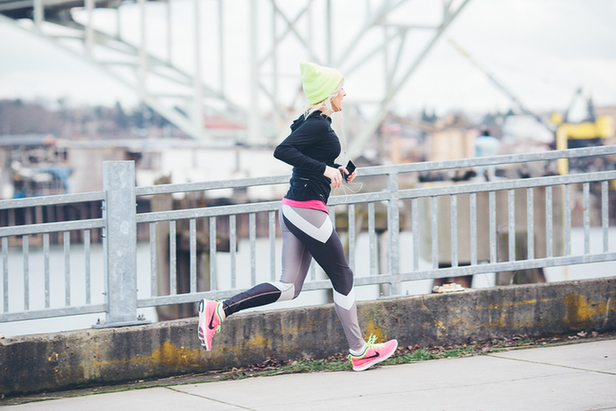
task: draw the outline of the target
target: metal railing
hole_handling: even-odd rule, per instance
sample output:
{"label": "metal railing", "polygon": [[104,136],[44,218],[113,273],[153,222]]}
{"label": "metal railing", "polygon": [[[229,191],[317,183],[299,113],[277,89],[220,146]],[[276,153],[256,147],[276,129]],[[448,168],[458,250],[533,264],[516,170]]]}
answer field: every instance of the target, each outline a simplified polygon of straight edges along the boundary
{"label": "metal railing", "polygon": [[[104,190],[99,192],[0,201],[0,209],[100,201],[104,217],[73,221],[1,227],[3,307],[0,322],[105,312],[107,327],[138,323],[137,308],[195,302],[202,298],[225,298],[257,282],[257,271],[269,270],[269,279],[276,279],[278,228],[275,220],[280,201],[272,201],[136,213],[136,199],[153,196],[288,183],[288,176],[195,183],[135,187],[134,162],[105,162],[104,167]],[[418,173],[488,166],[499,166],[616,154],[616,146],[590,148],[445,161],[358,168],[358,178],[386,179],[386,184],[375,186],[368,192],[332,196],[328,205],[332,219],[346,235],[350,267],[355,270],[358,258],[357,239],[360,233],[368,233],[368,246],[369,274],[355,277],[356,286],[389,285],[389,296],[400,295],[402,283],[416,280],[530,269],[616,260],[616,253],[609,248],[609,182],[616,179],[616,170],[530,178],[443,184],[422,184],[413,188],[400,188],[401,180]],[[103,228],[104,303],[92,303],[91,288],[90,230]],[[149,226],[150,296],[137,298],[136,226],[140,224]],[[45,303],[41,309],[31,309],[30,296],[34,291],[30,278],[30,238],[41,238]],[[84,290],[75,290],[71,280],[71,254],[70,231],[83,231]],[[574,254],[571,245],[573,195],[582,187],[584,250]],[[187,289],[179,290],[178,254],[178,224],[188,225],[188,246]],[[600,200],[601,252],[590,252],[591,194]],[[244,228],[237,221],[247,217],[250,270],[238,276],[238,244]],[[64,268],[51,264],[49,256],[49,233],[65,233],[63,246]],[[51,304],[50,274],[54,270],[64,271],[64,305]],[[21,268],[23,285],[16,287],[9,280],[9,271],[20,271],[20,267],[9,265],[9,250],[16,242],[21,244]],[[168,272],[161,272],[157,228],[168,228]],[[318,280],[313,272],[307,280],[303,290],[321,290],[332,288],[328,279]],[[387,263],[379,266],[378,235],[387,236]],[[410,249],[401,247],[400,234],[410,228],[413,234]],[[257,237],[267,238],[269,254],[257,253]],[[400,267],[401,253],[413,255],[411,265]],[[160,293],[159,281],[168,275],[168,292]],[[70,296],[85,293],[84,304],[76,304]],[[24,300],[19,309],[9,309],[15,300]],[[222,272],[220,261],[224,254],[228,267]],[[198,255],[207,255],[209,262],[202,264]],[[431,262],[431,268],[422,268],[421,260]],[[220,251],[225,248],[220,239],[228,242],[228,251]],[[408,216],[403,225],[401,229],[401,216]],[[256,223],[264,219],[264,229]],[[23,288],[23,295],[13,292]]]}
{"label": "metal railing", "polygon": [[[50,223],[0,227],[0,234],[2,250],[2,269],[3,311],[0,315],[0,322],[40,318],[44,318],[102,312],[106,311],[107,306],[103,304],[91,305],[91,267],[89,258],[90,254],[90,230],[106,227],[106,221],[102,218]],[[71,304],[70,237],[69,233],[76,230],[84,232],[84,250],[86,258],[84,266],[85,282],[85,296],[86,304],[81,306],[75,306]],[[63,233],[65,297],[65,306],[60,308],[50,308],[51,286],[50,274],[52,269],[50,261],[50,244],[49,237],[51,233]],[[30,310],[30,236],[42,235],[42,247],[44,290],[44,308],[40,310]],[[9,312],[9,301],[18,297],[12,293],[9,284],[9,239],[13,235],[21,238],[23,262],[22,268],[23,280],[23,310],[18,312]],[[103,202],[106,197],[105,192],[93,192],[91,193],[59,195],[21,199],[7,200],[0,201],[0,209],[16,208],[98,201]]]}

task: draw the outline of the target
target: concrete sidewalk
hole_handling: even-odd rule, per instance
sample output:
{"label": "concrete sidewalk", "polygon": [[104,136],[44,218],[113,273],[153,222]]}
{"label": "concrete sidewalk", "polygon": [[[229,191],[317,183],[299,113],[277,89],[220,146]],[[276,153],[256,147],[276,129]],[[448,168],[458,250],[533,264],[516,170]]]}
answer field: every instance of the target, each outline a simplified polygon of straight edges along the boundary
{"label": "concrete sidewalk", "polygon": [[383,366],[363,372],[336,372],[284,375],[208,383],[195,383],[158,388],[152,388],[53,400],[3,407],[28,411],[79,410],[97,411],[122,410],[170,410],[187,409],[217,411],[240,410],[353,410],[535,410],[616,410],[616,340],[601,340],[550,347],[525,349],[480,356],[437,360],[405,365]]}

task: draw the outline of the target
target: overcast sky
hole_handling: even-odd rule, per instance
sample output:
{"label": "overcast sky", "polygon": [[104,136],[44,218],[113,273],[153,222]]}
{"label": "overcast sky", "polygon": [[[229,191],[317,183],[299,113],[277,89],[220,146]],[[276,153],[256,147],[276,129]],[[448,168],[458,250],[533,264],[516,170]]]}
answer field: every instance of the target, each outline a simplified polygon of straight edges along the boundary
{"label": "overcast sky", "polygon": [[[450,44],[448,39],[453,39],[527,106],[533,110],[565,110],[578,87],[592,96],[596,105],[616,105],[616,0],[471,0],[442,37],[396,98],[394,108],[403,113],[427,108],[441,114],[454,110],[477,112],[492,112],[512,107],[511,100],[493,85],[481,71],[475,67]],[[135,95],[104,73],[55,46],[0,20],[0,98],[40,99],[46,101],[54,101],[62,97],[75,104],[85,103],[110,105],[118,101],[127,107],[137,103]],[[338,32],[356,32],[357,22],[350,9],[348,15],[337,6],[334,23]],[[360,79],[350,76],[345,86],[350,99],[370,92],[364,77]],[[248,43],[246,39],[229,45],[228,59],[248,57]],[[247,28],[245,18],[240,24],[227,22],[226,30],[231,33]],[[247,2],[243,0],[226,0],[227,8],[231,10],[234,3],[241,6],[245,16]],[[422,21],[421,7],[411,9],[418,1],[409,3],[409,11],[419,13],[415,21]],[[231,90],[236,96],[248,94],[243,83],[244,90]],[[243,82],[227,78],[230,87]],[[135,10],[126,14],[128,23]],[[204,0],[207,7],[215,2]],[[227,12],[228,19],[236,18]]]}

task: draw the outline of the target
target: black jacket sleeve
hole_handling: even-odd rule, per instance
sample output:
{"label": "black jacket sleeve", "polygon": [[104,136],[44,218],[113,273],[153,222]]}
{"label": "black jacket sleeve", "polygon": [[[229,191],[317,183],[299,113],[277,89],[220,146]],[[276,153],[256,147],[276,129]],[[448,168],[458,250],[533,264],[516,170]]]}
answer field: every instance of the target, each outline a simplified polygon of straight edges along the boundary
{"label": "black jacket sleeve", "polygon": [[290,165],[312,172],[322,174],[325,170],[326,164],[310,156],[312,149],[316,146],[318,142],[327,132],[327,123],[320,121],[310,121],[305,122],[296,129],[282,142],[277,146],[274,152],[274,157]]}

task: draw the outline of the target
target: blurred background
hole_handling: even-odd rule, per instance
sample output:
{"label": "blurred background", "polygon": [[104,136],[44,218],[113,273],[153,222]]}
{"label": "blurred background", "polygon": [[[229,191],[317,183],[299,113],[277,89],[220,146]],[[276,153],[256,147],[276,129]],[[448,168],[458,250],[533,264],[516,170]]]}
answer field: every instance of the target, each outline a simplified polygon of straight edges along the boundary
{"label": "blurred background", "polygon": [[[616,109],[616,0],[299,0],[295,1],[257,0],[0,0],[0,200],[102,190],[103,161],[135,160],[137,186],[193,182],[290,174],[290,167],[274,159],[271,151],[288,133],[290,123],[306,109],[299,73],[300,60],[338,68],[345,76],[344,112],[334,115],[334,126],[344,147],[339,163],[352,159],[361,167],[613,144]],[[138,212],[280,199],[287,190],[282,184],[238,190],[213,190],[206,193],[175,194],[162,205],[147,197],[138,199]],[[554,162],[534,162],[512,169],[478,169],[413,175],[400,180],[400,189],[443,181],[451,183],[562,174]],[[84,202],[79,207],[62,205],[0,210],[0,226],[100,217],[100,204]],[[88,326],[97,320],[89,317],[82,323],[27,327],[22,324],[4,325],[4,334],[11,335]],[[570,162],[568,172],[616,169],[616,161],[608,156],[599,160]],[[20,238],[10,238],[7,258],[12,267],[21,265]],[[547,281],[586,278],[587,272],[546,271]],[[64,260],[61,233],[51,234],[52,259]],[[148,231],[138,230],[139,259],[147,262]],[[581,227],[582,198],[579,192],[573,198],[573,226]],[[384,182],[363,178],[361,191],[380,191]],[[432,281],[425,281],[405,293],[430,293]],[[494,286],[495,280],[484,275],[477,277],[472,287]],[[102,300],[102,275],[96,275],[95,294]],[[98,233],[93,233],[93,253],[102,254]],[[240,239],[247,237],[245,221],[238,221]],[[82,271],[80,257],[70,258],[76,272]],[[31,238],[33,261],[41,245]],[[592,225],[600,225],[599,212],[591,214]],[[139,286],[147,292],[147,269]],[[146,314],[148,318],[163,318],[151,308]],[[598,276],[612,275],[612,267],[606,267]],[[610,202],[616,201],[616,191],[610,186]],[[615,207],[610,208],[610,221],[616,221]],[[82,244],[78,232],[70,243]]]}
{"label": "blurred background", "polygon": [[[136,159],[139,185],[149,185],[165,175],[173,183],[288,173],[290,169],[271,158],[271,150],[288,132],[290,123],[305,107],[298,70],[298,61],[307,60],[337,68],[345,74],[345,111],[335,122],[344,147],[343,156],[358,159],[362,165],[459,158],[474,155],[473,138],[486,133],[500,140],[497,154],[554,149],[557,124],[595,123],[598,117],[616,114],[616,24],[616,2],[607,0],[580,1],[484,0],[442,1],[432,0],[384,1],[319,0],[286,2],[271,0],[195,0],[137,1],[105,0],[28,1],[0,0],[0,145],[9,153],[3,153],[0,198],[100,190],[100,160]],[[610,121],[601,129],[601,144],[610,143]],[[52,155],[39,153],[41,147],[53,151]],[[34,156],[22,151],[37,150]]]}

